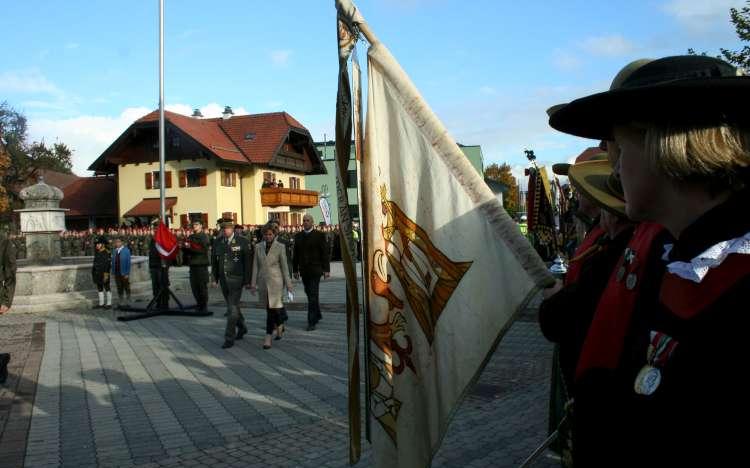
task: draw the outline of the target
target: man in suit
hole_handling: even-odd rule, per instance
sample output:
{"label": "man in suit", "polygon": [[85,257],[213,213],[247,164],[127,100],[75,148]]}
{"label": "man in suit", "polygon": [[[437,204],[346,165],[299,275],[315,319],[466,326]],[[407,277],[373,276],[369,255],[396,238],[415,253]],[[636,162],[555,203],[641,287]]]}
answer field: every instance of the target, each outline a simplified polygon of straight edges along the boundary
{"label": "man in suit", "polygon": [[330,275],[330,265],[329,248],[327,244],[325,235],[321,232],[314,229],[314,222],[311,215],[307,214],[303,217],[303,231],[297,234],[294,241],[293,270],[295,279],[302,278],[306,295],[308,299],[308,331],[315,330],[316,325],[322,318],[319,302],[319,285],[321,276],[327,279]]}
{"label": "man in suit", "polygon": [[243,286],[249,288],[251,280],[252,265],[251,260],[252,256],[249,241],[243,237],[235,234],[233,222],[225,222],[222,224],[223,236],[216,239],[212,259],[212,272],[215,282],[221,285],[223,295],[227,303],[227,323],[225,333],[225,340],[222,348],[231,348],[236,340],[242,339],[247,332],[245,321],[240,309],[240,302]]}
{"label": "man in suit", "polygon": [[[16,252],[14,244],[8,237],[2,228],[0,228],[0,316],[11,309],[15,290],[16,278]],[[4,353],[0,352],[0,384],[4,383],[8,375],[7,367],[11,357],[9,353]]]}

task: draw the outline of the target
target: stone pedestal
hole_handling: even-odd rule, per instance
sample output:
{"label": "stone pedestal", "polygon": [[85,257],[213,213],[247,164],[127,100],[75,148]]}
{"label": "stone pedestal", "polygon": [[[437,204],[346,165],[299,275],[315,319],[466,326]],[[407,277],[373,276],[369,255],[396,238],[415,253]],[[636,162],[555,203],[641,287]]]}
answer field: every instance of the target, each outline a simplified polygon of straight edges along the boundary
{"label": "stone pedestal", "polygon": [[26,234],[26,250],[27,254],[26,258],[30,264],[45,265],[59,264],[61,260],[61,247],[60,234],[57,232],[47,232],[41,233]]}
{"label": "stone pedestal", "polygon": [[37,184],[24,188],[19,195],[24,202],[24,209],[14,210],[20,214],[21,231],[25,234],[27,253],[27,259],[30,264],[49,265],[59,263],[61,258],[61,247],[59,233],[65,229],[65,210],[59,207],[60,202],[63,198],[63,193],[59,188],[47,185],[41,176]]}

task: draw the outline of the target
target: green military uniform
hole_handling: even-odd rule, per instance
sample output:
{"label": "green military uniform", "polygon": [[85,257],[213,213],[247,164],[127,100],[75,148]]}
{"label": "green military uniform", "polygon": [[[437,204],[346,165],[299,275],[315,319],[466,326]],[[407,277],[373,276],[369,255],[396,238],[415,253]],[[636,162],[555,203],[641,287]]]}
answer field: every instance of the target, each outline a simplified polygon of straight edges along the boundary
{"label": "green military uniform", "polygon": [[0,304],[10,308],[12,304],[15,290],[16,278],[16,264],[17,255],[14,243],[7,237],[0,232]]}
{"label": "green military uniform", "polygon": [[191,288],[199,311],[206,311],[208,302],[208,292],[209,272],[208,274],[210,240],[208,236],[204,231],[200,233],[194,233],[187,237],[183,245],[183,249],[186,255],[185,261],[189,266]]}
{"label": "green military uniform", "polygon": [[228,318],[226,327],[224,348],[231,347],[236,339],[240,339],[247,331],[244,318],[240,309],[240,301],[243,287],[251,282],[251,254],[249,241],[242,236],[234,235],[228,239],[221,237],[216,240],[212,257],[212,273],[216,282],[220,283],[227,305]]}

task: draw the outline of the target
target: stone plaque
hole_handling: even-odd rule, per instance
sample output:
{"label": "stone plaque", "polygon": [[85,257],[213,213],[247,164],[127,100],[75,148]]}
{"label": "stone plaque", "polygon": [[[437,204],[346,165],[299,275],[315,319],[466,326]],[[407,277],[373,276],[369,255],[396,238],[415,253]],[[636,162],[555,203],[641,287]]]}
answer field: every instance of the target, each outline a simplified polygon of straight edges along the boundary
{"label": "stone plaque", "polygon": [[65,216],[63,211],[20,211],[20,217],[21,231],[26,233],[41,232],[56,232],[65,230]]}

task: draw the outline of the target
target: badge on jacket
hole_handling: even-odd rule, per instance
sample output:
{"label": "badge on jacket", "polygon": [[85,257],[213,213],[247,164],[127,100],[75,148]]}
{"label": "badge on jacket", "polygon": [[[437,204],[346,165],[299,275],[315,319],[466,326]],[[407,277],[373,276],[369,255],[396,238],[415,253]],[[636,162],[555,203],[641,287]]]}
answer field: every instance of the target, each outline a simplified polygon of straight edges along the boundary
{"label": "badge on jacket", "polygon": [[650,340],[647,352],[647,362],[641,369],[636,377],[634,384],[634,389],[637,394],[648,396],[653,394],[657,390],[661,383],[662,377],[662,370],[670,358],[678,344],[676,340],[662,332],[652,331],[650,333]]}

